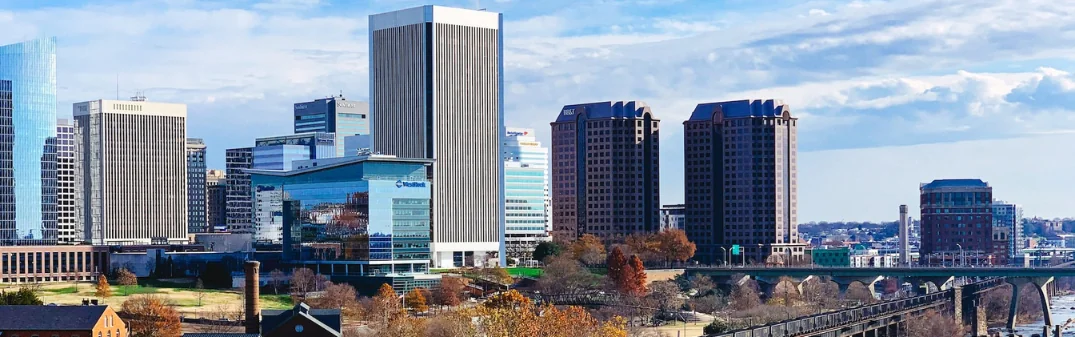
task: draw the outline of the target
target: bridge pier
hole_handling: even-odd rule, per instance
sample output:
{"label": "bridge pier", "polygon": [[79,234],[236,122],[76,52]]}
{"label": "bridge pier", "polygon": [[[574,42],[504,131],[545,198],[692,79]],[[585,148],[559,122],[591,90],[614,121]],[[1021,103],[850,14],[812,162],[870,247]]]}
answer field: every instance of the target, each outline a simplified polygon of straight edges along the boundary
{"label": "bridge pier", "polygon": [[860,283],[866,287],[872,296],[872,297],[876,299],[880,298],[875,289],[876,282],[883,280],[883,276],[853,277],[832,277],[832,281],[837,284],[841,298],[845,296],[850,285],[856,282]]}
{"label": "bridge pier", "polygon": [[1028,286],[1032,286],[1040,297],[1044,319],[1045,326],[1050,328],[1053,324],[1050,307],[1049,286],[1053,281],[1054,277],[1008,277],[1007,282],[1012,286],[1012,297],[1010,301],[1010,305],[1007,325],[1010,331],[1014,331],[1016,324],[1016,318],[1020,292],[1024,288]]}
{"label": "bridge pier", "polygon": [[[946,290],[951,288],[954,283],[955,276],[936,276],[932,277],[915,277],[907,278],[908,282],[916,286],[913,288],[920,294],[927,294]],[[934,285],[934,289],[931,290],[930,285]],[[924,291],[919,289],[924,288]]]}

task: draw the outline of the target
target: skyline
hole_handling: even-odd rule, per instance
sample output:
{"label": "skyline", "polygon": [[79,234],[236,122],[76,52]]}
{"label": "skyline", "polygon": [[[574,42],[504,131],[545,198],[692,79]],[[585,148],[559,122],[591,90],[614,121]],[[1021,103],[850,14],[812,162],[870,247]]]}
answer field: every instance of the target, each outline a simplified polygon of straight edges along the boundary
{"label": "skyline", "polygon": [[[1064,56],[1074,15],[1066,15],[1075,5],[1046,2],[955,4],[939,2],[814,2],[787,6],[791,1],[776,1],[758,6],[745,1],[703,2],[601,1],[565,7],[549,2],[500,1],[481,3],[486,9],[505,13],[506,125],[536,129],[540,141],[549,144],[549,125],[563,105],[612,100],[642,100],[666,125],[662,137],[662,205],[683,202],[682,122],[698,103],[752,98],[783,99],[800,120],[800,221],[896,220],[898,204],[908,204],[916,215],[918,184],[941,178],[981,178],[996,188],[996,198],[1024,205],[1026,216],[1063,217],[1072,198],[1063,193],[1073,180],[1062,175],[1075,166],[1059,146],[1074,139],[1075,118],[1068,117],[1075,81]],[[167,0],[85,6],[57,0],[45,8],[29,8],[19,1],[0,1],[0,28],[13,33],[0,38],[1,45],[45,35],[58,35],[58,116],[69,116],[71,103],[115,96],[115,76],[119,72],[121,100],[143,90],[151,101],[189,104],[189,137],[207,140],[210,168],[224,169],[224,149],[252,146],[254,138],[289,133],[292,104],[339,93],[355,101],[368,99],[367,14],[420,6],[418,1],[376,1],[366,8],[349,8],[317,0],[264,2]],[[432,1],[439,5],[473,8],[473,1]],[[780,20],[760,22],[745,14],[759,12]],[[662,50],[668,53],[645,55],[637,51]],[[934,168],[912,163],[945,163]],[[624,25],[601,25],[594,22],[620,22]]]}

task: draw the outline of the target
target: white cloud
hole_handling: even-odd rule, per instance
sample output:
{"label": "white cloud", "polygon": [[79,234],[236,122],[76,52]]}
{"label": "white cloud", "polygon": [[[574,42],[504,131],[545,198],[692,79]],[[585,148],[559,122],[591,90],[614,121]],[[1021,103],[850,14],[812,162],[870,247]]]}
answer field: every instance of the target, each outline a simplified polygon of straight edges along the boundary
{"label": "white cloud", "polygon": [[288,11],[308,9],[316,7],[321,4],[320,0],[272,0],[258,3],[253,6],[255,9],[271,11]]}
{"label": "white cloud", "polygon": [[811,9],[807,12],[809,16],[829,16],[830,14],[826,11],[822,9]]}

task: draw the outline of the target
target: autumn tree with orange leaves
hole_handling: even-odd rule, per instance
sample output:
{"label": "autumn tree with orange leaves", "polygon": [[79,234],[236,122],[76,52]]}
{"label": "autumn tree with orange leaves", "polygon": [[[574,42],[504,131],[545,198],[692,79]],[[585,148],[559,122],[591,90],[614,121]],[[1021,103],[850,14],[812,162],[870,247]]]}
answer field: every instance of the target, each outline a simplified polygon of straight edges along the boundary
{"label": "autumn tree with orange leaves", "polygon": [[585,234],[571,244],[570,250],[574,258],[586,264],[593,265],[605,260],[606,256],[606,250],[604,244],[595,236],[591,234]]}
{"label": "autumn tree with orange leaves", "polygon": [[645,268],[641,260],[636,254],[630,258],[630,270],[635,275],[630,279],[631,284],[629,289],[631,294],[638,296],[644,295],[648,292],[647,285],[647,276]]}
{"label": "autumn tree with orange leaves", "polygon": [[494,308],[507,309],[528,308],[531,303],[530,299],[513,289],[513,290],[495,295],[490,298],[483,303],[487,307]]}
{"label": "autumn tree with orange leaves", "polygon": [[612,251],[608,256],[607,262],[608,278],[614,288],[624,293],[632,293],[633,281],[635,274],[632,268],[629,264],[629,261],[623,253],[620,247],[614,247]]}
{"label": "autumn tree with orange leaves", "polygon": [[178,337],[182,335],[182,329],[179,315],[176,310],[167,304],[164,297],[153,295],[136,295],[123,302],[120,309],[127,317],[126,322],[132,336],[145,337]]}

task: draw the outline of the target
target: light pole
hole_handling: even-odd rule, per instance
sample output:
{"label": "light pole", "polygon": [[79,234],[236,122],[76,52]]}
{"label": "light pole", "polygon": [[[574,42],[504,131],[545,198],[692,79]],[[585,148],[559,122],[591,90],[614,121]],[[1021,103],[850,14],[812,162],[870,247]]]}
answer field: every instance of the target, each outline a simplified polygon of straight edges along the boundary
{"label": "light pole", "polygon": [[722,251],[722,257],[723,263],[726,267],[728,264],[728,260],[726,259],[727,253],[727,249],[724,247],[719,247]]}
{"label": "light pole", "polygon": [[960,257],[960,264],[959,266],[961,267],[965,265],[965,258],[963,254],[963,249],[961,245],[957,243],[958,244],[956,244],[959,249]]}

